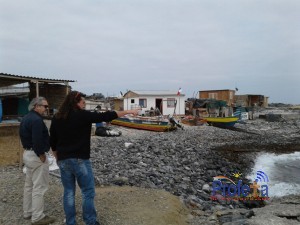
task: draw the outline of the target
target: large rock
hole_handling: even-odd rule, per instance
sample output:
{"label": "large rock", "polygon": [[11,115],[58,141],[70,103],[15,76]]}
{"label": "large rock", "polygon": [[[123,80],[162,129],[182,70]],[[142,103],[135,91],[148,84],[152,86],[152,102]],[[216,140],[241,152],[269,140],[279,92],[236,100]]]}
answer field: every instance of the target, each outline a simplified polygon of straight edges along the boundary
{"label": "large rock", "polygon": [[270,225],[268,224],[277,225],[299,225],[300,223],[298,219],[300,216],[300,202],[296,203],[295,203],[274,202],[262,208],[259,208],[253,209],[255,216],[251,217],[252,218],[248,221],[250,225]]}

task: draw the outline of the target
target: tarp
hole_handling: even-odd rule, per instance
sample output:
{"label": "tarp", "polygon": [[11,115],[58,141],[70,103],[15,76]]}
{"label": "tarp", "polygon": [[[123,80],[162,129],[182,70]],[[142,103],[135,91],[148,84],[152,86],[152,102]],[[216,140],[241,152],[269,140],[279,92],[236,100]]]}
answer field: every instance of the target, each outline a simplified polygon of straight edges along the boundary
{"label": "tarp", "polygon": [[29,100],[27,99],[19,98],[18,101],[18,115],[24,116],[25,115],[29,112],[28,109],[29,104]]}
{"label": "tarp", "polygon": [[194,99],[193,108],[208,108],[206,109],[214,108],[218,109],[222,107],[226,107],[227,106],[227,102],[222,100],[208,99]]}

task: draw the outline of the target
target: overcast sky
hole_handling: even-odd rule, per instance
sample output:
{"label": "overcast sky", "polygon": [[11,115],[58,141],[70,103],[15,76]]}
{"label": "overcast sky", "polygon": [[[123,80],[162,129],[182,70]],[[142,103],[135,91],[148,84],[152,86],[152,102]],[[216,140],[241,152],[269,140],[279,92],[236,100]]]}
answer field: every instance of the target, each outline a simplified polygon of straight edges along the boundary
{"label": "overcast sky", "polygon": [[43,77],[47,78],[76,80],[72,87],[87,94],[100,93],[107,95],[116,95],[127,90],[174,90],[175,94],[180,86],[186,97],[193,97],[199,90],[232,89],[238,88],[237,94],[260,94],[270,97],[268,102],[300,103],[300,0],[294,0],[100,0],[96,1],[86,0],[74,0],[70,1],[58,0],[0,0],[0,72],[18,75]]}

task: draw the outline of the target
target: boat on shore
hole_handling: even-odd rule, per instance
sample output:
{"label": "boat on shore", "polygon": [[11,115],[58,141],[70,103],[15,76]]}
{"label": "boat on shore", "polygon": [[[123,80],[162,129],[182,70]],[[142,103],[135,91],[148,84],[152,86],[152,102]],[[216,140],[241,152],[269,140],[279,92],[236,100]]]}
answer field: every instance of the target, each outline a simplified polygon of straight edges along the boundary
{"label": "boat on shore", "polygon": [[208,124],[213,126],[220,127],[224,128],[233,127],[235,124],[239,119],[239,117],[206,117],[202,119],[205,120]]}
{"label": "boat on shore", "polygon": [[111,124],[121,126],[138,129],[153,131],[159,132],[163,132],[175,130],[177,127],[175,123],[168,119],[153,117],[146,117],[138,116],[136,117],[121,117],[111,121]]}

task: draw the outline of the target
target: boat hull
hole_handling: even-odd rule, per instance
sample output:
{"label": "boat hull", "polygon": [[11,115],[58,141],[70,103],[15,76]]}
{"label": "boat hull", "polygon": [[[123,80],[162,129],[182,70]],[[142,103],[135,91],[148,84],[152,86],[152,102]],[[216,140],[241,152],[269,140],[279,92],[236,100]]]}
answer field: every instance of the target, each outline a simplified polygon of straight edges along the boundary
{"label": "boat hull", "polygon": [[167,121],[163,121],[147,120],[137,119],[121,118],[123,117],[115,119],[111,122],[112,124],[126,127],[138,129],[153,131],[160,132],[170,131],[176,129],[176,128]]}
{"label": "boat hull", "polygon": [[206,117],[208,118],[204,118],[206,122],[210,125],[212,125],[218,127],[233,127],[235,124],[239,119],[238,117]]}

